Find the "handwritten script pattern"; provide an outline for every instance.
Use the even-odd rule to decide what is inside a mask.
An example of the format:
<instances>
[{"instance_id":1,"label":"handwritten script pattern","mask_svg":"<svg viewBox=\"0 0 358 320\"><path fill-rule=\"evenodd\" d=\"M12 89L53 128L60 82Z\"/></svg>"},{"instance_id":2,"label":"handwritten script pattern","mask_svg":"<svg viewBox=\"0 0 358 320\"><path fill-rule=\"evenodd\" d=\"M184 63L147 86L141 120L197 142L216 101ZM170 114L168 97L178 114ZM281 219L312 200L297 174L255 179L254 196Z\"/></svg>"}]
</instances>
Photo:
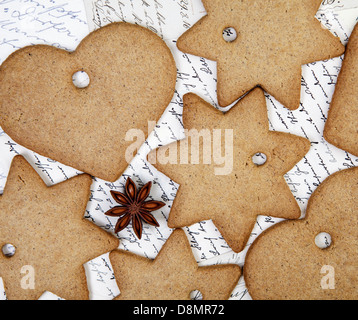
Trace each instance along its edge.
<instances>
[{"instance_id":1,"label":"handwritten script pattern","mask_svg":"<svg viewBox=\"0 0 358 320\"><path fill-rule=\"evenodd\" d=\"M84 264L84 266L89 292L89 300L111 300L120 294L120 291L117 285L114 274L112 265L109 259L109 253L106 253Z\"/></svg>"},{"instance_id":2,"label":"handwritten script pattern","mask_svg":"<svg viewBox=\"0 0 358 320\"><path fill-rule=\"evenodd\" d=\"M21 155L27 160L44 181L47 186L50 186L67 180L77 175L82 174L82 172L40 155L18 144L7 135L0 127L0 194L3 193L12 161L15 156Z\"/></svg>"},{"instance_id":3,"label":"handwritten script pattern","mask_svg":"<svg viewBox=\"0 0 358 320\"><path fill-rule=\"evenodd\" d=\"M87 21L84 9L84 5L82 1L75 1L53 0L49 1L21 0L0 0L0 64L13 52L25 46L37 44L44 44L71 51L75 49L84 36L88 35L88 28Z\"/></svg>"},{"instance_id":4,"label":"handwritten script pattern","mask_svg":"<svg viewBox=\"0 0 358 320\"><path fill-rule=\"evenodd\" d=\"M335 35L340 38L342 43L346 45L349 39L349 37L357 21L358 17L358 4L356 0L324 0L321 5L316 15L316 17L321 23L324 26L328 29Z\"/></svg>"}]
</instances>

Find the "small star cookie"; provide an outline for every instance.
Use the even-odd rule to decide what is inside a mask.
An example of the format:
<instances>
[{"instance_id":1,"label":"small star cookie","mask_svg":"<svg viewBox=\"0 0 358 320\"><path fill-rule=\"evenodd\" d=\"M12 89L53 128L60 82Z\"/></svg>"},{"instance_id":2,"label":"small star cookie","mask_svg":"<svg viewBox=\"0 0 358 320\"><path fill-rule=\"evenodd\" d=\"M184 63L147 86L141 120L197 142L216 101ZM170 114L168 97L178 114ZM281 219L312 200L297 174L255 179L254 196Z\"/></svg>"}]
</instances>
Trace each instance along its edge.
<instances>
[{"instance_id":1,"label":"small star cookie","mask_svg":"<svg viewBox=\"0 0 358 320\"><path fill-rule=\"evenodd\" d=\"M6 285L6 293L9 300L36 300L43 292L48 290L54 292L65 299L84 300L88 299L88 293L85 272L82 265L89 260L103 253L115 249L118 245L118 240L82 218L89 195L91 179L88 175L81 175L52 187L47 187L36 172L22 157L18 156L14 159L8 180L8 186L0 199L0 244L9 243L13 244L17 251L10 258L0 254L0 273Z\"/></svg>"},{"instance_id":2,"label":"small star cookie","mask_svg":"<svg viewBox=\"0 0 358 320\"><path fill-rule=\"evenodd\" d=\"M154 300L158 299L167 300L190 300L192 291L198 290L202 295L204 300L227 300L239 280L241 273L239 266L235 265L223 265L204 267L198 267L190 248L188 240L183 230L177 229L172 234L154 261L128 253L124 251L115 250L111 252L110 258L121 294L115 299L130 300Z\"/></svg>"},{"instance_id":3,"label":"small star cookie","mask_svg":"<svg viewBox=\"0 0 358 320\"><path fill-rule=\"evenodd\" d=\"M202 0L208 14L178 39L177 45L181 51L217 61L218 65L218 97L220 106L227 106L257 85L261 86L288 108L295 109L299 107L301 87L301 65L330 58L340 55L344 52L344 46L328 30L324 30L314 17L322 0L243 0L239 1L225 0Z\"/></svg>"},{"instance_id":4,"label":"small star cookie","mask_svg":"<svg viewBox=\"0 0 358 320\"><path fill-rule=\"evenodd\" d=\"M186 129L186 139L158 149L149 154L148 160L159 170L180 185L170 213L168 223L168 227L185 227L204 220L212 219L214 223L232 249L237 252L242 250L256 221L257 215L264 215L292 219L300 217L300 209L283 176L287 172L309 151L310 145L309 140L289 134L269 131L266 103L263 90L256 88L226 113L219 111L193 94L186 95L184 99L183 122ZM257 161L259 153L267 159L264 163Z\"/></svg>"}]
</instances>

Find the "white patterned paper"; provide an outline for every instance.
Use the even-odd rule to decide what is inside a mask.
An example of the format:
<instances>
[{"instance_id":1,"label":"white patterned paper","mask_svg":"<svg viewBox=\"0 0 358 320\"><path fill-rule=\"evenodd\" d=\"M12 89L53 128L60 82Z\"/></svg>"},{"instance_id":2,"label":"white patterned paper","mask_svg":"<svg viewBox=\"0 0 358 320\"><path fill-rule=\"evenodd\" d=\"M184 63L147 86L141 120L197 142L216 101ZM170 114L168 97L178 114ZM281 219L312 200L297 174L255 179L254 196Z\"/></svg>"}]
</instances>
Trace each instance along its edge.
<instances>
[{"instance_id":1,"label":"white patterned paper","mask_svg":"<svg viewBox=\"0 0 358 320\"><path fill-rule=\"evenodd\" d=\"M7 296L6 295L4 283L2 278L0 276L0 301L3 300L7 300Z\"/></svg>"},{"instance_id":2,"label":"white patterned paper","mask_svg":"<svg viewBox=\"0 0 358 320\"><path fill-rule=\"evenodd\" d=\"M61 300L65 300L65 299L60 297L53 293L49 291L45 291L38 299L39 300L53 300L57 301Z\"/></svg>"},{"instance_id":3,"label":"white patterned paper","mask_svg":"<svg viewBox=\"0 0 358 320\"><path fill-rule=\"evenodd\" d=\"M214 258L221 257L227 253L232 251L231 249L214 224L212 220L205 221L199 222L191 226L186 227L182 228L185 232L189 241L193 254L195 258L198 263L213 259Z\"/></svg>"},{"instance_id":4,"label":"white patterned paper","mask_svg":"<svg viewBox=\"0 0 358 320\"><path fill-rule=\"evenodd\" d=\"M7 135L0 127L0 194L3 193L13 158L19 155L23 156L31 165L44 181L47 186L51 186L69 179L77 175L82 174L82 172L65 165L46 157L40 155L18 144Z\"/></svg>"},{"instance_id":5,"label":"white patterned paper","mask_svg":"<svg viewBox=\"0 0 358 320\"><path fill-rule=\"evenodd\" d=\"M94 177L91 189L91 195L86 210L85 218L91 221L106 231L111 233L120 239L119 249L125 250L150 259L155 258L173 230L168 227L167 224L169 213L178 189L178 185L170 179L161 173L151 165L138 154L133 160L130 165L120 178L115 182L108 182ZM152 180L152 187L148 199L165 202L166 206L152 213L159 223L159 227L152 226L144 222L142 238L138 239L133 230L130 226L116 234L114 230L117 218L106 216L105 213L116 204L110 194L111 190L124 192L124 188L127 177L130 177L139 189L147 183Z\"/></svg>"},{"instance_id":6,"label":"white patterned paper","mask_svg":"<svg viewBox=\"0 0 358 320\"><path fill-rule=\"evenodd\" d=\"M92 31L113 22L125 22L139 25L148 29L154 32L164 40L169 40L176 39L198 21L203 16L206 14L205 8L200 0L171 1L163 0L147 0L143 1L123 0L119 1L115 0L109 0L105 1L97 0L84 0L88 19L89 28Z\"/></svg>"},{"instance_id":7,"label":"white patterned paper","mask_svg":"<svg viewBox=\"0 0 358 320\"><path fill-rule=\"evenodd\" d=\"M243 276L241 276L237 285L230 296L229 300L252 300L252 299L246 287L245 281Z\"/></svg>"},{"instance_id":8,"label":"white patterned paper","mask_svg":"<svg viewBox=\"0 0 358 320\"><path fill-rule=\"evenodd\" d=\"M83 1L81 0L68 1L64 0L53 0L49 1L37 0L0 0L0 64L12 53L17 50L26 46L38 44L50 45L64 50L73 51L79 43L88 33L88 28Z\"/></svg>"},{"instance_id":9,"label":"white patterned paper","mask_svg":"<svg viewBox=\"0 0 358 320\"><path fill-rule=\"evenodd\" d=\"M290 171L284 176L302 210L302 216L304 216L308 201L313 191L330 175L338 171L356 166L358 165L358 157L341 150L325 141L323 137L324 126L327 119L329 107L332 99L336 83L342 63L344 57L340 57L329 60L309 64L303 67L301 103L298 109L293 111L289 111L281 105L272 97L267 95L267 101L271 130L292 133L307 138L311 143L311 148L307 155Z\"/></svg>"},{"instance_id":10,"label":"white patterned paper","mask_svg":"<svg viewBox=\"0 0 358 320\"><path fill-rule=\"evenodd\" d=\"M328 29L336 36L340 38L343 44L347 44L351 33L353 30L358 18L358 2L355 0L333 0L329 1L323 1L316 15L316 17L321 23L324 27Z\"/></svg>"},{"instance_id":11,"label":"white patterned paper","mask_svg":"<svg viewBox=\"0 0 358 320\"><path fill-rule=\"evenodd\" d=\"M85 271L89 293L89 300L111 300L118 296L120 293L114 274L112 265L109 258L109 253L106 253L88 262L83 265Z\"/></svg>"}]
</instances>

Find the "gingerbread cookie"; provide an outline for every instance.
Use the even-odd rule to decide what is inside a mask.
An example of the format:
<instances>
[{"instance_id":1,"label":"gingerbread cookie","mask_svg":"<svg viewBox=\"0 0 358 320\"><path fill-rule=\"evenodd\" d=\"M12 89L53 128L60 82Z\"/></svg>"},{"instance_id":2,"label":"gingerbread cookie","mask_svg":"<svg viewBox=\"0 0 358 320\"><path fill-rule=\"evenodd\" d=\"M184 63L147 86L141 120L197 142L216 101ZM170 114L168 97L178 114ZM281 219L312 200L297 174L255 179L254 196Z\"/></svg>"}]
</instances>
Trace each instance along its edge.
<instances>
[{"instance_id":1,"label":"gingerbread cookie","mask_svg":"<svg viewBox=\"0 0 358 320\"><path fill-rule=\"evenodd\" d=\"M358 217L356 210L358 203L358 167L338 172L328 178L314 192L309 202L306 218L299 221L286 221L276 225L266 231L257 238L247 253L244 269L244 276L248 290L253 299L323 300L352 299L358 299L357 283L358 279L357 231Z\"/></svg>"},{"instance_id":2,"label":"gingerbread cookie","mask_svg":"<svg viewBox=\"0 0 358 320\"><path fill-rule=\"evenodd\" d=\"M266 103L263 91L258 88L251 92L226 113L219 111L193 94L184 96L183 121L186 130L186 139L158 149L149 154L148 159L158 169L180 185L169 216L168 225L173 228L188 226L201 221L212 219L224 238L233 250L237 252L242 250L255 223L257 215L268 215L290 219L300 218L300 209L283 176L287 172L308 152L310 145L308 140L289 134L269 131Z\"/></svg>"},{"instance_id":3,"label":"gingerbread cookie","mask_svg":"<svg viewBox=\"0 0 358 320\"><path fill-rule=\"evenodd\" d=\"M225 265L205 267L198 267L198 266L192 254L188 240L183 230L178 229L174 231L155 260L151 260L128 253L123 251L115 250L110 254L111 261L121 294L115 299L130 300L190 300L192 291L198 290L202 295L203 299L208 300L221 300L228 299L230 295L237 283L241 274L240 268L236 265Z\"/></svg>"},{"instance_id":4,"label":"gingerbread cookie","mask_svg":"<svg viewBox=\"0 0 358 320\"><path fill-rule=\"evenodd\" d=\"M351 36L348 44L342 68L339 75L329 112L325 128L324 135L325 139L336 146L353 154L358 156L358 90L356 85L358 81L358 26L357 24Z\"/></svg>"},{"instance_id":5,"label":"gingerbread cookie","mask_svg":"<svg viewBox=\"0 0 358 320\"><path fill-rule=\"evenodd\" d=\"M295 109L299 107L301 87L301 65L311 62L322 60L341 55L344 51L343 44L328 31L323 29L314 17L322 0L245 0L241 1L221 0L202 0L208 14L188 31L178 39L178 47L181 51L217 61L218 65L218 97L220 106L227 106L254 87L260 85L288 108Z\"/></svg>"},{"instance_id":6,"label":"gingerbread cookie","mask_svg":"<svg viewBox=\"0 0 358 320\"><path fill-rule=\"evenodd\" d=\"M4 252L0 256L0 275L4 280L7 298L11 300L25 299L30 300L36 300L47 290L52 292L66 299L88 299L88 293L85 272L82 265L89 260L94 258L103 253L115 249L119 244L117 239L83 219L83 214L89 194L91 179L88 175L82 175L50 188L46 186L31 166L21 157L15 157L8 180L8 186L0 199L0 244Z\"/></svg>"},{"instance_id":7,"label":"gingerbread cookie","mask_svg":"<svg viewBox=\"0 0 358 320\"><path fill-rule=\"evenodd\" d=\"M113 23L94 32L87 36L73 53L44 45L26 47L12 54L0 68L0 125L8 135L18 143L38 153L97 177L110 181L116 180L125 169L130 159L125 158L125 150L133 142L125 140L128 129L140 128L146 133L148 129L148 121L157 121L170 102L174 94L176 78L176 66L170 50L160 38L148 29L127 23Z\"/></svg>"}]
</instances>

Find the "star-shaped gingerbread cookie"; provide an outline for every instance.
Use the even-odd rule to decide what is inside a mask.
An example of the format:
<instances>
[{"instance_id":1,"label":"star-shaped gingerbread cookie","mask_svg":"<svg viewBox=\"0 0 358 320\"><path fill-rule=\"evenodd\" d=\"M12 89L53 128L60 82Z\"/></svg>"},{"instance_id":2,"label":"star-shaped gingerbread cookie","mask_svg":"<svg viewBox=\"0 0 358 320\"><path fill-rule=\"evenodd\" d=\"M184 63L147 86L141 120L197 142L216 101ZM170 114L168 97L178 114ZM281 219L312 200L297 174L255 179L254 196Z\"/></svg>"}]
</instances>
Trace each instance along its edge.
<instances>
[{"instance_id":1,"label":"star-shaped gingerbread cookie","mask_svg":"<svg viewBox=\"0 0 358 320\"><path fill-rule=\"evenodd\" d=\"M327 141L344 150L358 156L358 90L357 86L358 80L358 26L357 24L352 33L348 44L341 71L338 78L334 94L330 108L327 121L325 127L324 136Z\"/></svg>"},{"instance_id":2,"label":"star-shaped gingerbread cookie","mask_svg":"<svg viewBox=\"0 0 358 320\"><path fill-rule=\"evenodd\" d=\"M12 257L6 257L0 253L0 273L5 283L8 300L36 300L44 291L51 291L66 299L73 300L88 300L88 293L85 272L82 265L89 260L103 253L115 249L119 242L103 230L97 228L82 218L89 195L91 179L88 175L81 175L50 188L46 186L32 167L21 157L16 157L13 162L8 181L8 187L0 198L0 245L11 244L17 249Z\"/></svg>"},{"instance_id":3,"label":"star-shaped gingerbread cookie","mask_svg":"<svg viewBox=\"0 0 358 320\"><path fill-rule=\"evenodd\" d=\"M199 290L203 296L203 300L227 300L237 283L241 274L240 268L236 265L225 265L205 267L198 267L193 255L187 238L183 230L177 229L172 234L155 260L151 260L128 253L123 251L115 250L111 252L110 258L121 294L115 299L132 300L189 300L191 291Z\"/></svg>"},{"instance_id":4,"label":"star-shaped gingerbread cookie","mask_svg":"<svg viewBox=\"0 0 358 320\"><path fill-rule=\"evenodd\" d=\"M358 279L358 233L357 229L358 221L357 209L358 203L358 167L338 172L326 179L311 196L308 207L306 216L303 220L282 222L269 229L260 235L251 246L246 257L244 271L245 282L250 294L253 299L276 300L337 300L358 299L357 287Z\"/></svg>"},{"instance_id":5,"label":"star-shaped gingerbread cookie","mask_svg":"<svg viewBox=\"0 0 358 320\"><path fill-rule=\"evenodd\" d=\"M327 59L342 54L345 50L338 38L334 37L329 31L323 29L314 17L322 0L243 0L239 1L225 0L202 0L208 14L188 31L178 39L178 47L181 51L217 61L218 65L218 97L220 106L227 106L254 87L260 85L288 108L295 109L299 107L301 86L301 65L311 62Z\"/></svg>"},{"instance_id":6,"label":"star-shaped gingerbread cookie","mask_svg":"<svg viewBox=\"0 0 358 320\"><path fill-rule=\"evenodd\" d=\"M211 218L227 242L234 251L238 252L242 250L249 236L258 215L265 215L292 219L300 217L300 209L283 177L309 150L310 144L308 140L289 134L269 131L269 127L265 97L262 89L256 88L226 113L221 112L191 93L184 97L183 122L186 129L187 139L158 149L149 154L148 159L158 169L180 185L168 222L169 227L185 227ZM258 162L266 157L266 163Z\"/></svg>"}]
</instances>

